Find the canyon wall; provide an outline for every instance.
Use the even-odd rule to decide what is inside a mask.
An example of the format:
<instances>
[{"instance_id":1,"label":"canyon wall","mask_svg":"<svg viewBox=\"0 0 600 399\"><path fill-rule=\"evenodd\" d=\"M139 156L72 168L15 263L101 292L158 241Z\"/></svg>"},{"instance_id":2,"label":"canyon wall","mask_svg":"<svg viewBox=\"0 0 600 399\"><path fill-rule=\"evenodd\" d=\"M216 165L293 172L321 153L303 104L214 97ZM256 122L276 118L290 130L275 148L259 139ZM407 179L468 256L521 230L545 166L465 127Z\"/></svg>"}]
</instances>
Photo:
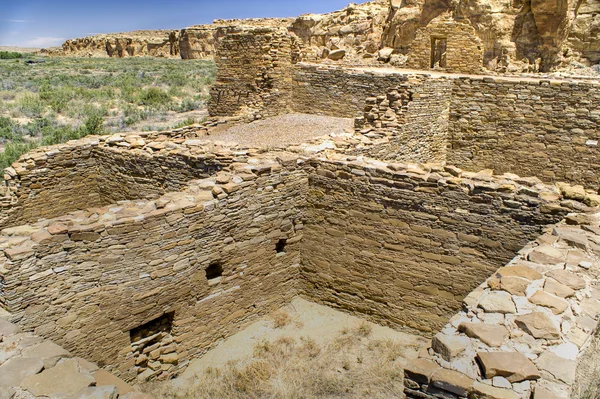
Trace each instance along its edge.
<instances>
[{"instance_id":1,"label":"canyon wall","mask_svg":"<svg viewBox=\"0 0 600 399\"><path fill-rule=\"evenodd\" d=\"M125 34L101 35L66 41L58 54L73 56L102 56L106 57L149 56L195 59L212 59L221 40L229 29L241 26L279 28L286 29L299 43L298 59L308 62L339 63L354 65L375 65L388 64L429 69L431 54L431 31L436 37L449 39L448 52L449 66L439 70L480 73L485 69L501 73L540 72L588 67L600 61L598 6L596 0L562 0L558 3L544 0L527 0L505 3L494 0L463 0L456 2L433 0L419 0L403 1L389 0L350 5L342 10L326 14L309 14L294 18L273 18L238 20L217 20L212 24L193 26L177 31L138 31ZM435 27L437 19L444 17L453 20L456 27L465 27L446 32ZM468 67L459 64L466 63Z\"/></svg>"}]
</instances>

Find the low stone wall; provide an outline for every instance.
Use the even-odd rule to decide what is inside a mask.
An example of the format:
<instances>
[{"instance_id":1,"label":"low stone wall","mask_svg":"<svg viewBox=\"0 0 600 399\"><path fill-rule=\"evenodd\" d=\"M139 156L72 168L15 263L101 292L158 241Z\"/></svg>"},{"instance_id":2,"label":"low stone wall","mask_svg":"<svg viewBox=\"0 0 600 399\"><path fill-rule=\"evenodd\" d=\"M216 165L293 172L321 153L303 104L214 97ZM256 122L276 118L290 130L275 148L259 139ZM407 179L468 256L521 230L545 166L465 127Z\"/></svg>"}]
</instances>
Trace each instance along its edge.
<instances>
[{"instance_id":1,"label":"low stone wall","mask_svg":"<svg viewBox=\"0 0 600 399\"><path fill-rule=\"evenodd\" d=\"M4 177L0 191L4 196L0 210L0 229L29 223L45 218L53 218L74 211L97 207L129 199L154 198L170 191L182 190L190 180L208 177L230 164L233 158L231 153L226 154L186 151L182 153L181 148L188 150L197 146L197 141L180 138L178 143L176 133L168 139L164 134L143 134L100 136L91 136L77 142L42 148L29 153L5 170Z\"/></svg>"},{"instance_id":2,"label":"low stone wall","mask_svg":"<svg viewBox=\"0 0 600 399\"><path fill-rule=\"evenodd\" d=\"M101 369L97 365L75 356L57 344L27 332L23 332L20 327L5 320L1 315L0 320L0 397L9 399L16 398L50 397L55 398L100 398L123 399L152 399L151 396L137 392L129 385L117 377Z\"/></svg>"},{"instance_id":3,"label":"low stone wall","mask_svg":"<svg viewBox=\"0 0 600 399\"><path fill-rule=\"evenodd\" d=\"M306 185L296 169L296 156L287 164L282 153L278 161L249 159L213 178L192 182L187 191L170 193L151 201L122 201L116 204L78 212L16 229L5 229L0 245L4 250L4 256L0 262L1 304L13 314L12 318L22 326L63 345L69 350L93 361L129 381L174 375L186 367L188 360L201 354L254 319L283 305L296 294L296 280L302 224L298 207ZM240 152L238 162L245 158Z\"/></svg>"},{"instance_id":4,"label":"low stone wall","mask_svg":"<svg viewBox=\"0 0 600 399\"><path fill-rule=\"evenodd\" d=\"M600 293L598 286L600 244L600 217L572 213L565 222L555 226L527 246L507 265L499 269L484 283L465 298L464 307L433 339L431 348L405 370L406 393L409 398L432 399L441 397L448 398L559 399L580 398L590 387L598 389L593 372L600 359L596 338L600 313Z\"/></svg>"},{"instance_id":5,"label":"low stone wall","mask_svg":"<svg viewBox=\"0 0 600 399\"><path fill-rule=\"evenodd\" d=\"M600 85L581 82L530 80L519 81L500 78L462 78L454 81L450 110L449 135L453 147L448 156L448 162L470 170L486 168L494 169L497 173L510 172L526 176L537 176L547 182L561 181L582 184L587 188L600 189L600 172L598 158L600 151L598 144L600 140L600 110L597 105L600 101Z\"/></svg>"},{"instance_id":6,"label":"low stone wall","mask_svg":"<svg viewBox=\"0 0 600 399\"><path fill-rule=\"evenodd\" d=\"M536 179L520 179L513 176L495 176L463 172L453 167L405 165L362 160L348 161L341 157L337 162L311 161L305 230L302 243L302 274L305 293L313 300L357 313L374 321L394 328L428 335L439 330L460 307L462 299L499 267L509 261L521 247L540 233L542 226L559 221L569 210L559 204L560 195L556 188L543 185Z\"/></svg>"}]
</instances>

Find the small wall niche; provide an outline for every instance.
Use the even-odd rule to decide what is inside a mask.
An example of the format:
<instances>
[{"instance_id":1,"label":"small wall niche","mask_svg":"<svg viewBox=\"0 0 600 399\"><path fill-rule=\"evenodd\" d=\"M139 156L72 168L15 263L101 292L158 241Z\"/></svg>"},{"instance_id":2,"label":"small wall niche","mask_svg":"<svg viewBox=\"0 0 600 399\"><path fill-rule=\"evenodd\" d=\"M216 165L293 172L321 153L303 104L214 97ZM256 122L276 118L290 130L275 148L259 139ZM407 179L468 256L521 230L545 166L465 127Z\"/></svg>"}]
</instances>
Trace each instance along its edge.
<instances>
[{"instance_id":1,"label":"small wall niche","mask_svg":"<svg viewBox=\"0 0 600 399\"><path fill-rule=\"evenodd\" d=\"M171 334L174 316L174 312L170 312L163 315L158 318L144 324L131 330L130 331L130 339L132 343L134 343L156 336L168 334Z\"/></svg>"},{"instance_id":2,"label":"small wall niche","mask_svg":"<svg viewBox=\"0 0 600 399\"><path fill-rule=\"evenodd\" d=\"M222 265L220 261L214 261L216 262L211 262L209 266L207 267L205 271L206 273L206 277L209 282L217 279L221 277L223 273L223 269Z\"/></svg>"},{"instance_id":3,"label":"small wall niche","mask_svg":"<svg viewBox=\"0 0 600 399\"><path fill-rule=\"evenodd\" d=\"M279 253L285 253L285 249L287 244L287 239L280 239L276 244L276 252Z\"/></svg>"}]
</instances>

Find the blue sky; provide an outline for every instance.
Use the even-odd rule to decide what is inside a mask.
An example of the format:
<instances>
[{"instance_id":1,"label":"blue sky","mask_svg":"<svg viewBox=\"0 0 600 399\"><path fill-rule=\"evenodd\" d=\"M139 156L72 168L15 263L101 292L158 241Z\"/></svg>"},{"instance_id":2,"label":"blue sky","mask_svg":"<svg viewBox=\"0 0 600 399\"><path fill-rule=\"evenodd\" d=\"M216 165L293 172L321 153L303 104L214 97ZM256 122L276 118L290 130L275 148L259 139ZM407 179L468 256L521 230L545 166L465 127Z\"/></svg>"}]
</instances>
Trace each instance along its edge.
<instances>
[{"instance_id":1,"label":"blue sky","mask_svg":"<svg viewBox=\"0 0 600 399\"><path fill-rule=\"evenodd\" d=\"M93 0L0 0L0 45L10 45L30 47L47 47L59 45L66 39L87 36L99 33L124 32L141 29L179 29L192 25L210 23L215 19L270 17L288 17L312 12L316 13L331 12L345 7L351 0L186 0Z\"/></svg>"}]
</instances>

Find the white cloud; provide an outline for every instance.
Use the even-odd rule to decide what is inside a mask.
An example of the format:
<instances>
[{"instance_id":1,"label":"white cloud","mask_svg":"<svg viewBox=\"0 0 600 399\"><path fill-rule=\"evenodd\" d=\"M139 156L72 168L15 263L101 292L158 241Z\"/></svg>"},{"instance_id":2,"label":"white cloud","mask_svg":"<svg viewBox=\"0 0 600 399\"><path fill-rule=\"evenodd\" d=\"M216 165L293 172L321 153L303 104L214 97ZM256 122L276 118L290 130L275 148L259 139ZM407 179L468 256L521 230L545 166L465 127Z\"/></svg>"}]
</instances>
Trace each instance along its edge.
<instances>
[{"instance_id":1,"label":"white cloud","mask_svg":"<svg viewBox=\"0 0 600 399\"><path fill-rule=\"evenodd\" d=\"M33 22L28 20L14 19L10 19L12 20L8 20L8 22L17 23L26 23Z\"/></svg>"},{"instance_id":2,"label":"white cloud","mask_svg":"<svg viewBox=\"0 0 600 399\"><path fill-rule=\"evenodd\" d=\"M25 46L36 47L46 47L59 46L66 40L65 38L49 37L37 37L32 39L25 41Z\"/></svg>"}]
</instances>

